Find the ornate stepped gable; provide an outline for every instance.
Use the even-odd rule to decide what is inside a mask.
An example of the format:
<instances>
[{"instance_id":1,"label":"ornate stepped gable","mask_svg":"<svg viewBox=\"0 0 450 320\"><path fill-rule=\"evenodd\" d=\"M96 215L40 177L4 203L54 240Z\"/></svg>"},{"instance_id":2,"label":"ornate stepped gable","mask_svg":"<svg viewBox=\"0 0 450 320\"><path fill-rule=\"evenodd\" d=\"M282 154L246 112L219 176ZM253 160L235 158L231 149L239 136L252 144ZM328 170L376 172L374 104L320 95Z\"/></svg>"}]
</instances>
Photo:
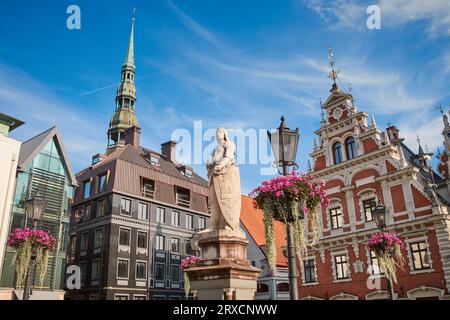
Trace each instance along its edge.
<instances>
[{"instance_id":1,"label":"ornate stepped gable","mask_svg":"<svg viewBox=\"0 0 450 320\"><path fill-rule=\"evenodd\" d=\"M373 115L369 121L369 114L358 109L354 102L352 93L344 91L336 82L337 72L334 68L334 61L332 57L330 76L334 81L329 96L321 106L323 110L323 119L320 127L315 133L318 137L313 144L314 148L310 155L313 161L308 170L318 178L327 181L326 190L331 202L329 208L321 208L320 222L321 226L319 246L311 249L309 256L302 260L314 259L318 280L317 284L305 284L301 281L299 291L304 298L313 297L338 299L347 297L363 299L372 297L375 293L365 285L368 277L367 268L372 264L370 254L365 245L370 236L378 230L371 216L371 212L378 201L382 202L387 208L387 229L395 232L408 242L403 254L408 262L404 271L399 271L400 287L395 288L396 293L403 298L414 297L425 293L418 289L419 285L430 286L440 289L435 291L428 289L428 293L435 292L446 296L450 287L450 269L443 265L449 265L450 235L449 237L450 224L447 218L450 202L449 184L450 127L447 116L444 114L444 151L438 155L440 162L437 169L441 176L434 172L429 163L432 154L424 150L419 142L418 153L414 152L404 144L400 131L396 126L390 125L385 129L379 128ZM432 266L423 270L415 270L410 244L417 241L424 241ZM335 256L339 256L340 266L346 264L349 273L340 280L337 273ZM419 278L414 278L417 273L427 273L429 281L423 284Z\"/></svg>"}]
</instances>

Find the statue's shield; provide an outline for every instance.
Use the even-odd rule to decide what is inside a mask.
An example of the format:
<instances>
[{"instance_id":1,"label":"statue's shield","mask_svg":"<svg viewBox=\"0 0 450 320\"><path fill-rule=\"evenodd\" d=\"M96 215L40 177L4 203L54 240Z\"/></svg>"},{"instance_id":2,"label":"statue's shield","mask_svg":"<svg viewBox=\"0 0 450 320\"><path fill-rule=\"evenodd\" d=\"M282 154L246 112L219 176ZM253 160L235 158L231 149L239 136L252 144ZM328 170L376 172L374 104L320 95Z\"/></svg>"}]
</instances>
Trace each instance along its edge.
<instances>
[{"instance_id":1,"label":"statue's shield","mask_svg":"<svg viewBox=\"0 0 450 320\"><path fill-rule=\"evenodd\" d=\"M234 229L239 229L239 222L241 206L241 195L240 184L239 167L232 166L228 167L228 171L226 174L222 174L214 176L214 184L215 190L218 200L219 206L224 218L227 222L230 227Z\"/></svg>"}]
</instances>

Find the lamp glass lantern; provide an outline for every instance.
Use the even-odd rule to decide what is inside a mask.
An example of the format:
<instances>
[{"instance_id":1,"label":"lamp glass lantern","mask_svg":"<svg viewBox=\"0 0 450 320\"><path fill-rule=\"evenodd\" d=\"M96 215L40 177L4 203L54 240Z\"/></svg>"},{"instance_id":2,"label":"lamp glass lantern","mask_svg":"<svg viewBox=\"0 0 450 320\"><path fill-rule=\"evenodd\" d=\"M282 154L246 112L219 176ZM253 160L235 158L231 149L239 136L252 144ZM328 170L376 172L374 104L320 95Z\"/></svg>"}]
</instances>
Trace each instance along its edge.
<instances>
[{"instance_id":1,"label":"lamp glass lantern","mask_svg":"<svg viewBox=\"0 0 450 320\"><path fill-rule=\"evenodd\" d=\"M386 226L386 208L382 203L378 203L374 210L373 210L372 214L374 218L375 222L379 229L384 230Z\"/></svg>"},{"instance_id":2,"label":"lamp glass lantern","mask_svg":"<svg viewBox=\"0 0 450 320\"><path fill-rule=\"evenodd\" d=\"M42 219L46 204L45 198L38 193L35 196L27 200L26 199L25 206L26 210L28 219L33 220L33 221L40 220Z\"/></svg>"},{"instance_id":3,"label":"lamp glass lantern","mask_svg":"<svg viewBox=\"0 0 450 320\"><path fill-rule=\"evenodd\" d=\"M273 132L267 132L269 140L273 150L276 163L280 166L288 165L294 165L295 163L297 153L299 137L298 128L294 130L289 129L285 125L285 119L286 118L282 117L280 127Z\"/></svg>"}]
</instances>

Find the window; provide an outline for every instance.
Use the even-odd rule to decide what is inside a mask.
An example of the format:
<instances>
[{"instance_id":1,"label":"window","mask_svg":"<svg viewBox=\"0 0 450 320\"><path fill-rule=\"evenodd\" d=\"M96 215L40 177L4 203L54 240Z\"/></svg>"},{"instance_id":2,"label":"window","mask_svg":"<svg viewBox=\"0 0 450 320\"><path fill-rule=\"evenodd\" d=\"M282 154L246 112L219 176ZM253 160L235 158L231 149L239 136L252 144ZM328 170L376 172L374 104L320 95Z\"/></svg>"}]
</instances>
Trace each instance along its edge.
<instances>
[{"instance_id":1,"label":"window","mask_svg":"<svg viewBox=\"0 0 450 320\"><path fill-rule=\"evenodd\" d=\"M156 250L165 250L165 236L160 235L156 235L156 237L155 246Z\"/></svg>"},{"instance_id":2,"label":"window","mask_svg":"<svg viewBox=\"0 0 450 320\"><path fill-rule=\"evenodd\" d=\"M199 229L202 230L206 228L206 219L202 217L199 217Z\"/></svg>"},{"instance_id":3,"label":"window","mask_svg":"<svg viewBox=\"0 0 450 320\"><path fill-rule=\"evenodd\" d=\"M342 148L341 143L335 143L333 146L333 152L334 160L335 164L338 164L342 162L343 161L342 154Z\"/></svg>"},{"instance_id":4,"label":"window","mask_svg":"<svg viewBox=\"0 0 450 320\"><path fill-rule=\"evenodd\" d=\"M155 266L155 280L164 280L165 268L165 264L160 263L156 263Z\"/></svg>"},{"instance_id":5,"label":"window","mask_svg":"<svg viewBox=\"0 0 450 320\"><path fill-rule=\"evenodd\" d=\"M372 273L373 275L384 274L384 270L382 270L379 264L379 261L377 257L375 252L373 251L371 251L370 254L370 261L372 268Z\"/></svg>"},{"instance_id":6,"label":"window","mask_svg":"<svg viewBox=\"0 0 450 320\"><path fill-rule=\"evenodd\" d=\"M118 259L118 266L117 277L120 278L128 279L129 275L129 260L123 259Z\"/></svg>"},{"instance_id":7,"label":"window","mask_svg":"<svg viewBox=\"0 0 450 320\"><path fill-rule=\"evenodd\" d=\"M316 281L315 267L315 263L314 259L309 259L305 261L304 262L304 277L305 283L315 283Z\"/></svg>"},{"instance_id":8,"label":"window","mask_svg":"<svg viewBox=\"0 0 450 320\"><path fill-rule=\"evenodd\" d=\"M106 189L106 181L107 175L105 174L98 176L98 193L101 193L105 191Z\"/></svg>"},{"instance_id":9,"label":"window","mask_svg":"<svg viewBox=\"0 0 450 320\"><path fill-rule=\"evenodd\" d=\"M99 229L94 231L94 248L101 248L103 245L103 230L101 229Z\"/></svg>"},{"instance_id":10,"label":"window","mask_svg":"<svg viewBox=\"0 0 450 320\"><path fill-rule=\"evenodd\" d=\"M150 156L150 161L151 165L155 166L159 166L160 159L157 157L153 155Z\"/></svg>"},{"instance_id":11,"label":"window","mask_svg":"<svg viewBox=\"0 0 450 320\"><path fill-rule=\"evenodd\" d=\"M134 295L133 298L133 300L146 300L146 296L144 295Z\"/></svg>"},{"instance_id":12,"label":"window","mask_svg":"<svg viewBox=\"0 0 450 320\"><path fill-rule=\"evenodd\" d=\"M267 284L259 283L257 285L257 292L260 293L269 292L269 286Z\"/></svg>"},{"instance_id":13,"label":"window","mask_svg":"<svg viewBox=\"0 0 450 320\"><path fill-rule=\"evenodd\" d=\"M87 180L83 182L83 199L86 199L90 197L90 194L91 184L90 180Z\"/></svg>"},{"instance_id":14,"label":"window","mask_svg":"<svg viewBox=\"0 0 450 320\"><path fill-rule=\"evenodd\" d=\"M81 281L85 281L86 279L86 262L81 262L80 265L80 279Z\"/></svg>"},{"instance_id":15,"label":"window","mask_svg":"<svg viewBox=\"0 0 450 320\"><path fill-rule=\"evenodd\" d=\"M330 214L331 224L331 228L334 229L341 228L342 226L342 212L341 208L334 208L329 210Z\"/></svg>"},{"instance_id":16,"label":"window","mask_svg":"<svg viewBox=\"0 0 450 320\"><path fill-rule=\"evenodd\" d=\"M349 277L349 273L348 266L347 257L344 253L343 255L338 255L334 256L335 265L336 271L336 278L337 280L350 278Z\"/></svg>"},{"instance_id":17,"label":"window","mask_svg":"<svg viewBox=\"0 0 450 320\"><path fill-rule=\"evenodd\" d=\"M90 220L91 216L91 205L89 204L87 205L83 208L83 214L82 219L83 221L87 221Z\"/></svg>"},{"instance_id":18,"label":"window","mask_svg":"<svg viewBox=\"0 0 450 320\"><path fill-rule=\"evenodd\" d=\"M145 261L137 261L136 264L136 279L139 280L146 280L147 274L147 262Z\"/></svg>"},{"instance_id":19,"label":"window","mask_svg":"<svg viewBox=\"0 0 450 320\"><path fill-rule=\"evenodd\" d=\"M70 239L70 250L69 252L73 254L74 252L75 254L76 248L76 236L71 236Z\"/></svg>"},{"instance_id":20,"label":"window","mask_svg":"<svg viewBox=\"0 0 450 320\"><path fill-rule=\"evenodd\" d=\"M180 206L189 208L190 206L190 194L189 190L177 187L176 188L176 204Z\"/></svg>"},{"instance_id":21,"label":"window","mask_svg":"<svg viewBox=\"0 0 450 320\"><path fill-rule=\"evenodd\" d=\"M105 215L106 205L106 200L104 199L102 199L97 202L97 211L96 213L97 217L103 217Z\"/></svg>"},{"instance_id":22,"label":"window","mask_svg":"<svg viewBox=\"0 0 450 320\"><path fill-rule=\"evenodd\" d=\"M371 199L363 201L363 205L365 217L366 222L373 221L374 218L372 213L377 205L375 199Z\"/></svg>"},{"instance_id":23,"label":"window","mask_svg":"<svg viewBox=\"0 0 450 320\"><path fill-rule=\"evenodd\" d=\"M122 198L121 201L121 203L120 214L123 215L131 216L131 200Z\"/></svg>"},{"instance_id":24,"label":"window","mask_svg":"<svg viewBox=\"0 0 450 320\"><path fill-rule=\"evenodd\" d=\"M184 217L186 217L186 229L193 229L193 216L188 214Z\"/></svg>"},{"instance_id":25,"label":"window","mask_svg":"<svg viewBox=\"0 0 450 320\"><path fill-rule=\"evenodd\" d=\"M171 268L171 280L174 281L180 281L180 267L175 265L172 265Z\"/></svg>"},{"instance_id":26,"label":"window","mask_svg":"<svg viewBox=\"0 0 450 320\"><path fill-rule=\"evenodd\" d=\"M172 211L171 220L171 224L172 226L176 226L179 227L180 225L180 212L176 211Z\"/></svg>"},{"instance_id":27,"label":"window","mask_svg":"<svg viewBox=\"0 0 450 320\"><path fill-rule=\"evenodd\" d=\"M126 229L120 228L119 231L119 245L124 246L130 246L130 229Z\"/></svg>"},{"instance_id":28,"label":"window","mask_svg":"<svg viewBox=\"0 0 450 320\"><path fill-rule=\"evenodd\" d=\"M347 155L347 159L352 159L356 157L356 145L355 140L353 137L349 137L345 142Z\"/></svg>"},{"instance_id":29,"label":"window","mask_svg":"<svg viewBox=\"0 0 450 320\"><path fill-rule=\"evenodd\" d=\"M129 300L129 296L125 294L115 294L114 296L114 300Z\"/></svg>"},{"instance_id":30,"label":"window","mask_svg":"<svg viewBox=\"0 0 450 320\"><path fill-rule=\"evenodd\" d=\"M148 204L144 203L139 203L138 212L138 219L144 220L148 220L149 216L148 213Z\"/></svg>"},{"instance_id":31,"label":"window","mask_svg":"<svg viewBox=\"0 0 450 320\"><path fill-rule=\"evenodd\" d=\"M92 265L92 276L91 280L96 280L100 279L101 273L101 260L99 259L94 259Z\"/></svg>"},{"instance_id":32,"label":"window","mask_svg":"<svg viewBox=\"0 0 450 320\"><path fill-rule=\"evenodd\" d=\"M80 251L86 251L88 246L88 242L89 234L88 232L85 232L81 234L80 247Z\"/></svg>"},{"instance_id":33,"label":"window","mask_svg":"<svg viewBox=\"0 0 450 320\"><path fill-rule=\"evenodd\" d=\"M187 239L185 242L185 254L188 255L195 255L195 251L192 248L190 239Z\"/></svg>"},{"instance_id":34,"label":"window","mask_svg":"<svg viewBox=\"0 0 450 320\"><path fill-rule=\"evenodd\" d=\"M155 186L154 181L146 179L142 179L142 196L144 197L153 199L155 195Z\"/></svg>"},{"instance_id":35,"label":"window","mask_svg":"<svg viewBox=\"0 0 450 320\"><path fill-rule=\"evenodd\" d=\"M277 291L282 292L289 292L289 284L287 283L278 283L276 287Z\"/></svg>"},{"instance_id":36,"label":"window","mask_svg":"<svg viewBox=\"0 0 450 320\"><path fill-rule=\"evenodd\" d=\"M429 269L431 266L429 262L428 256L427 245L425 241L421 241L419 242L411 243L410 245L411 253L413 260L413 264L414 270L418 270Z\"/></svg>"},{"instance_id":37,"label":"window","mask_svg":"<svg viewBox=\"0 0 450 320\"><path fill-rule=\"evenodd\" d=\"M180 253L180 239L176 238L172 238L171 241L171 251L174 253Z\"/></svg>"},{"instance_id":38,"label":"window","mask_svg":"<svg viewBox=\"0 0 450 320\"><path fill-rule=\"evenodd\" d=\"M146 249L147 249L147 232L138 231L137 244L137 248Z\"/></svg>"},{"instance_id":39,"label":"window","mask_svg":"<svg viewBox=\"0 0 450 320\"><path fill-rule=\"evenodd\" d=\"M156 222L159 223L165 224L165 208L158 207L157 209L156 216Z\"/></svg>"}]
</instances>

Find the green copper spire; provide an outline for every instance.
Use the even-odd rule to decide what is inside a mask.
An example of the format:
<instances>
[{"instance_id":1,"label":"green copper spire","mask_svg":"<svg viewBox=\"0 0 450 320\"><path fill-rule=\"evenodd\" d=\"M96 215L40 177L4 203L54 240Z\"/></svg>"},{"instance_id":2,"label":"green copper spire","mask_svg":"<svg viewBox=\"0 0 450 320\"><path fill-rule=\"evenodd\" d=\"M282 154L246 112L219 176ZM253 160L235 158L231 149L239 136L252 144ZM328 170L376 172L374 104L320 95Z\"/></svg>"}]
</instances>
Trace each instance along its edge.
<instances>
[{"instance_id":1,"label":"green copper spire","mask_svg":"<svg viewBox=\"0 0 450 320\"><path fill-rule=\"evenodd\" d=\"M135 8L133 11L132 23L129 41L128 46L128 48L125 60L124 65L133 66L134 68L134 27L135 17L134 19Z\"/></svg>"},{"instance_id":2,"label":"green copper spire","mask_svg":"<svg viewBox=\"0 0 450 320\"><path fill-rule=\"evenodd\" d=\"M133 126L140 127L139 123L135 113L136 94L135 79L134 50L134 10L133 14L131 30L126 58L121 70L121 78L116 95L116 106L114 115L111 119L108 131L108 146L107 155L113 151L118 147L124 146L125 131Z\"/></svg>"}]
</instances>

